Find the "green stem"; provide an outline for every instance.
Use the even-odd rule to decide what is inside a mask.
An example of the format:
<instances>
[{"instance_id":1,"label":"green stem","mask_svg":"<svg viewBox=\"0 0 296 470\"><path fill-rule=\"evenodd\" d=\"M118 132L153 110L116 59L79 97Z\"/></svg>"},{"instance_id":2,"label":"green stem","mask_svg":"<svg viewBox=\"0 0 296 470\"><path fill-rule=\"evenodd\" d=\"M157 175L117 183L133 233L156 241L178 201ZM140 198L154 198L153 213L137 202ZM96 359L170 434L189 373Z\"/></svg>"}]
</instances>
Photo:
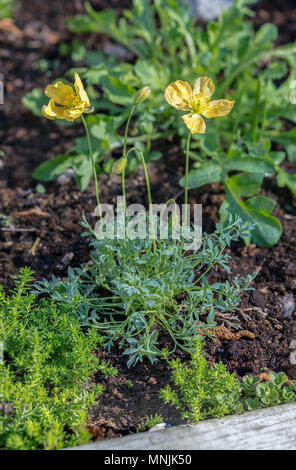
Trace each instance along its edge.
<instances>
[{"instance_id":1,"label":"green stem","mask_svg":"<svg viewBox=\"0 0 296 470\"><path fill-rule=\"evenodd\" d=\"M147 192L149 204L149 211L150 223L152 234L153 252L155 256L156 254L156 250L155 233L153 216L152 201L150 184L149 180L149 176L147 170L146 164L143 153L142 152L138 150L142 163L144 171L146 182Z\"/></svg>"},{"instance_id":2,"label":"green stem","mask_svg":"<svg viewBox=\"0 0 296 470\"><path fill-rule=\"evenodd\" d=\"M133 107L132 107L126 124L124 138L124 145L122 158L126 158L127 146L128 133L130 122L136 107L134 104ZM126 217L126 198L125 179L125 167L122 172L122 192L124 204L124 213Z\"/></svg>"},{"instance_id":3,"label":"green stem","mask_svg":"<svg viewBox=\"0 0 296 470\"><path fill-rule=\"evenodd\" d=\"M256 92L254 109L253 113L252 126L252 141L255 142L256 140L257 135L258 119L260 102L261 94L261 80L259 76L257 82L257 87Z\"/></svg>"},{"instance_id":4,"label":"green stem","mask_svg":"<svg viewBox=\"0 0 296 470\"><path fill-rule=\"evenodd\" d=\"M263 108L262 118L259 133L259 138L261 138L263 133L265 129L267 116L268 106L268 93L266 90L265 96Z\"/></svg>"},{"instance_id":5,"label":"green stem","mask_svg":"<svg viewBox=\"0 0 296 470\"><path fill-rule=\"evenodd\" d=\"M227 153L227 158L231 158L232 154L232 146L236 137L237 130L239 126L241 120L241 116L240 107L244 89L243 90L242 81L239 81L238 85L238 89L235 107L235 117L233 129L232 131L230 140Z\"/></svg>"},{"instance_id":6,"label":"green stem","mask_svg":"<svg viewBox=\"0 0 296 470\"><path fill-rule=\"evenodd\" d=\"M189 166L190 146L191 133L189 132L187 137L186 150L186 156L185 175L185 194L184 198L185 210L184 221L184 225L186 228L187 220L187 214L188 194L188 180Z\"/></svg>"},{"instance_id":7,"label":"green stem","mask_svg":"<svg viewBox=\"0 0 296 470\"><path fill-rule=\"evenodd\" d=\"M95 183L95 187L97 203L98 208L99 212L99 217L101 218L102 217L102 213L99 195L98 182L97 172L96 170L94 158L92 148L90 135L88 127L85 119L83 115L81 115L81 118L85 128L86 132L89 150L92 166L93 174Z\"/></svg>"}]
</instances>

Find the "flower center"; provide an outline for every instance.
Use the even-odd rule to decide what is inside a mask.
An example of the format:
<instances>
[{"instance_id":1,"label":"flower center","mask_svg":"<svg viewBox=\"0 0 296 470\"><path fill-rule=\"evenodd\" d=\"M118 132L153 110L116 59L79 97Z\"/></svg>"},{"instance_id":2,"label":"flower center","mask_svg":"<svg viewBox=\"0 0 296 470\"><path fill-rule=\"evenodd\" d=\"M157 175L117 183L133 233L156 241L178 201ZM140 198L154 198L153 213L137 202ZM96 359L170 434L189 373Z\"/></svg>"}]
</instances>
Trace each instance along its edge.
<instances>
[{"instance_id":1,"label":"flower center","mask_svg":"<svg viewBox=\"0 0 296 470\"><path fill-rule=\"evenodd\" d=\"M62 105L56 102L55 103L56 106L62 108L66 109L70 109L75 108L78 104L79 106L80 101L78 97L76 95L74 98L70 98L64 101L66 102Z\"/></svg>"},{"instance_id":2,"label":"flower center","mask_svg":"<svg viewBox=\"0 0 296 470\"><path fill-rule=\"evenodd\" d=\"M201 93L199 93L191 96L187 101L188 104L192 113L195 114L201 114L207 109L210 98L205 96Z\"/></svg>"}]
</instances>

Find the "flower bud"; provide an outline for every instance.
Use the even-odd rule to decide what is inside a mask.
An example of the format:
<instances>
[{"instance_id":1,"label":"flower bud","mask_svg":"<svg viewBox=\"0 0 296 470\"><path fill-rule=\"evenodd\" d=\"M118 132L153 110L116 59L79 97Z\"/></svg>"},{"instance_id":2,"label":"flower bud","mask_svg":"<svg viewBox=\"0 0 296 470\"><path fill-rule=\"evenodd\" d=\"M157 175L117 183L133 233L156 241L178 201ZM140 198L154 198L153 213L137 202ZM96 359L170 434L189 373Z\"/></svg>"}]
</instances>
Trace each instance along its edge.
<instances>
[{"instance_id":1,"label":"flower bud","mask_svg":"<svg viewBox=\"0 0 296 470\"><path fill-rule=\"evenodd\" d=\"M84 113L87 114L92 113L94 111L94 107L92 106L88 106L90 107L85 107L84 109Z\"/></svg>"},{"instance_id":2,"label":"flower bud","mask_svg":"<svg viewBox=\"0 0 296 470\"><path fill-rule=\"evenodd\" d=\"M134 96L134 104L137 105L141 103L146 100L149 96L151 92L150 88L146 86L146 87L141 88Z\"/></svg>"},{"instance_id":3,"label":"flower bud","mask_svg":"<svg viewBox=\"0 0 296 470\"><path fill-rule=\"evenodd\" d=\"M127 163L127 159L123 157L120 158L120 159L115 162L112 168L112 173L119 174L121 174L125 168L125 167Z\"/></svg>"}]
</instances>

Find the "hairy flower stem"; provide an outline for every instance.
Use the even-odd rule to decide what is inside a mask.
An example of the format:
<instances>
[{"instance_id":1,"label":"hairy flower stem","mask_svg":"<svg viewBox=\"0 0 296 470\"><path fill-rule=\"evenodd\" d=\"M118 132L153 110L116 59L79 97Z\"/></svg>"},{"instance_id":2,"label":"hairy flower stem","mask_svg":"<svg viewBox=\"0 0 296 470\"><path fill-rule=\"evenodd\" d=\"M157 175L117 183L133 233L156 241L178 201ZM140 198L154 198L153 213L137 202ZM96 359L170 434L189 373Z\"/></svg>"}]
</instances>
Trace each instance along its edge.
<instances>
[{"instance_id":1,"label":"hairy flower stem","mask_svg":"<svg viewBox=\"0 0 296 470\"><path fill-rule=\"evenodd\" d=\"M132 105L134 106L132 107L126 124L124 138L124 145L122 158L126 158L127 147L127 143L128 133L130 122L136 107L136 105ZM124 213L126 217L126 199L125 180L125 167L122 172L122 192L124 204Z\"/></svg>"},{"instance_id":2,"label":"hairy flower stem","mask_svg":"<svg viewBox=\"0 0 296 470\"><path fill-rule=\"evenodd\" d=\"M261 79L262 78L258 77L257 84L255 100L252 122L252 141L256 143L257 134L258 120L260 104L261 94Z\"/></svg>"},{"instance_id":3,"label":"hairy flower stem","mask_svg":"<svg viewBox=\"0 0 296 470\"><path fill-rule=\"evenodd\" d=\"M99 217L102 218L102 213L99 195L98 182L97 172L96 170L94 158L92 148L90 135L88 127L85 119L83 115L81 115L81 118L85 128L86 132L89 150L90 155L91 159L93 173L95 184L96 197L97 201L97 205L99 213Z\"/></svg>"},{"instance_id":4,"label":"hairy flower stem","mask_svg":"<svg viewBox=\"0 0 296 470\"><path fill-rule=\"evenodd\" d=\"M190 143L191 136L191 132L189 132L187 137L186 150L186 156L185 175L185 191L184 202L185 206L184 223L184 227L186 227L187 223L187 214L188 194L188 183L189 163Z\"/></svg>"},{"instance_id":5,"label":"hairy flower stem","mask_svg":"<svg viewBox=\"0 0 296 470\"><path fill-rule=\"evenodd\" d=\"M144 171L146 182L147 192L149 204L149 211L150 223L152 235L153 251L154 255L156 255L156 250L155 233L153 215L152 201L150 183L145 160L144 156L142 152L138 150L138 152L140 156Z\"/></svg>"}]
</instances>

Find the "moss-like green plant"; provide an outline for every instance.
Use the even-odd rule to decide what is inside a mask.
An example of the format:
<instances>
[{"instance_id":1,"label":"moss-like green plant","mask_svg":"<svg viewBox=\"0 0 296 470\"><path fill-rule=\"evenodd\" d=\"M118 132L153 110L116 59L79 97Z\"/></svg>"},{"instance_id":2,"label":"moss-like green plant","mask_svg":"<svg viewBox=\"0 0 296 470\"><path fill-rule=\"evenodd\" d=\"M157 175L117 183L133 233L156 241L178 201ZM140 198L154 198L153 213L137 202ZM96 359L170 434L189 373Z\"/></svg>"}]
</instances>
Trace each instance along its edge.
<instances>
[{"instance_id":1,"label":"moss-like green plant","mask_svg":"<svg viewBox=\"0 0 296 470\"><path fill-rule=\"evenodd\" d=\"M147 416L145 420L143 422L139 430L140 432L149 430L150 429L158 424L160 424L164 421L161 415L157 414L156 414L152 416Z\"/></svg>"},{"instance_id":2,"label":"moss-like green plant","mask_svg":"<svg viewBox=\"0 0 296 470\"><path fill-rule=\"evenodd\" d=\"M90 329L84 335L77 320L71 311L63 306L57 306L53 300L41 300L37 306L34 295L30 293L30 283L32 279L32 272L24 267L16 283L16 287L10 297L5 296L4 291L0 289L0 348L3 353L0 357L0 448L9 449L56 449L86 442L90 439L90 435L83 425L87 418L89 407L94 404L102 390L101 386L90 382L89 378L97 371L115 374L115 370L102 363L91 353L101 343L101 339L94 329Z\"/></svg>"},{"instance_id":3,"label":"moss-like green plant","mask_svg":"<svg viewBox=\"0 0 296 470\"><path fill-rule=\"evenodd\" d=\"M181 413L184 418L196 423L203 419L218 417L233 413L238 411L237 406L239 395L239 382L234 376L227 371L225 366L221 363L216 363L210 368L204 356L201 340L196 340L196 347L189 365L185 365L178 359L169 361L169 366L172 371L172 378L175 386L174 390L168 385L159 392L165 403L175 406Z\"/></svg>"},{"instance_id":4,"label":"moss-like green plant","mask_svg":"<svg viewBox=\"0 0 296 470\"><path fill-rule=\"evenodd\" d=\"M159 392L165 403L175 406L188 421L197 423L201 420L222 417L227 415L296 401L296 381L289 381L284 373L269 372L270 380L263 383L258 376L245 376L241 382L228 372L225 365L221 363L215 363L211 368L205 358L201 340L197 338L195 350L188 365L183 363L178 359L169 361L169 366L172 370L173 388L168 385Z\"/></svg>"}]
</instances>

